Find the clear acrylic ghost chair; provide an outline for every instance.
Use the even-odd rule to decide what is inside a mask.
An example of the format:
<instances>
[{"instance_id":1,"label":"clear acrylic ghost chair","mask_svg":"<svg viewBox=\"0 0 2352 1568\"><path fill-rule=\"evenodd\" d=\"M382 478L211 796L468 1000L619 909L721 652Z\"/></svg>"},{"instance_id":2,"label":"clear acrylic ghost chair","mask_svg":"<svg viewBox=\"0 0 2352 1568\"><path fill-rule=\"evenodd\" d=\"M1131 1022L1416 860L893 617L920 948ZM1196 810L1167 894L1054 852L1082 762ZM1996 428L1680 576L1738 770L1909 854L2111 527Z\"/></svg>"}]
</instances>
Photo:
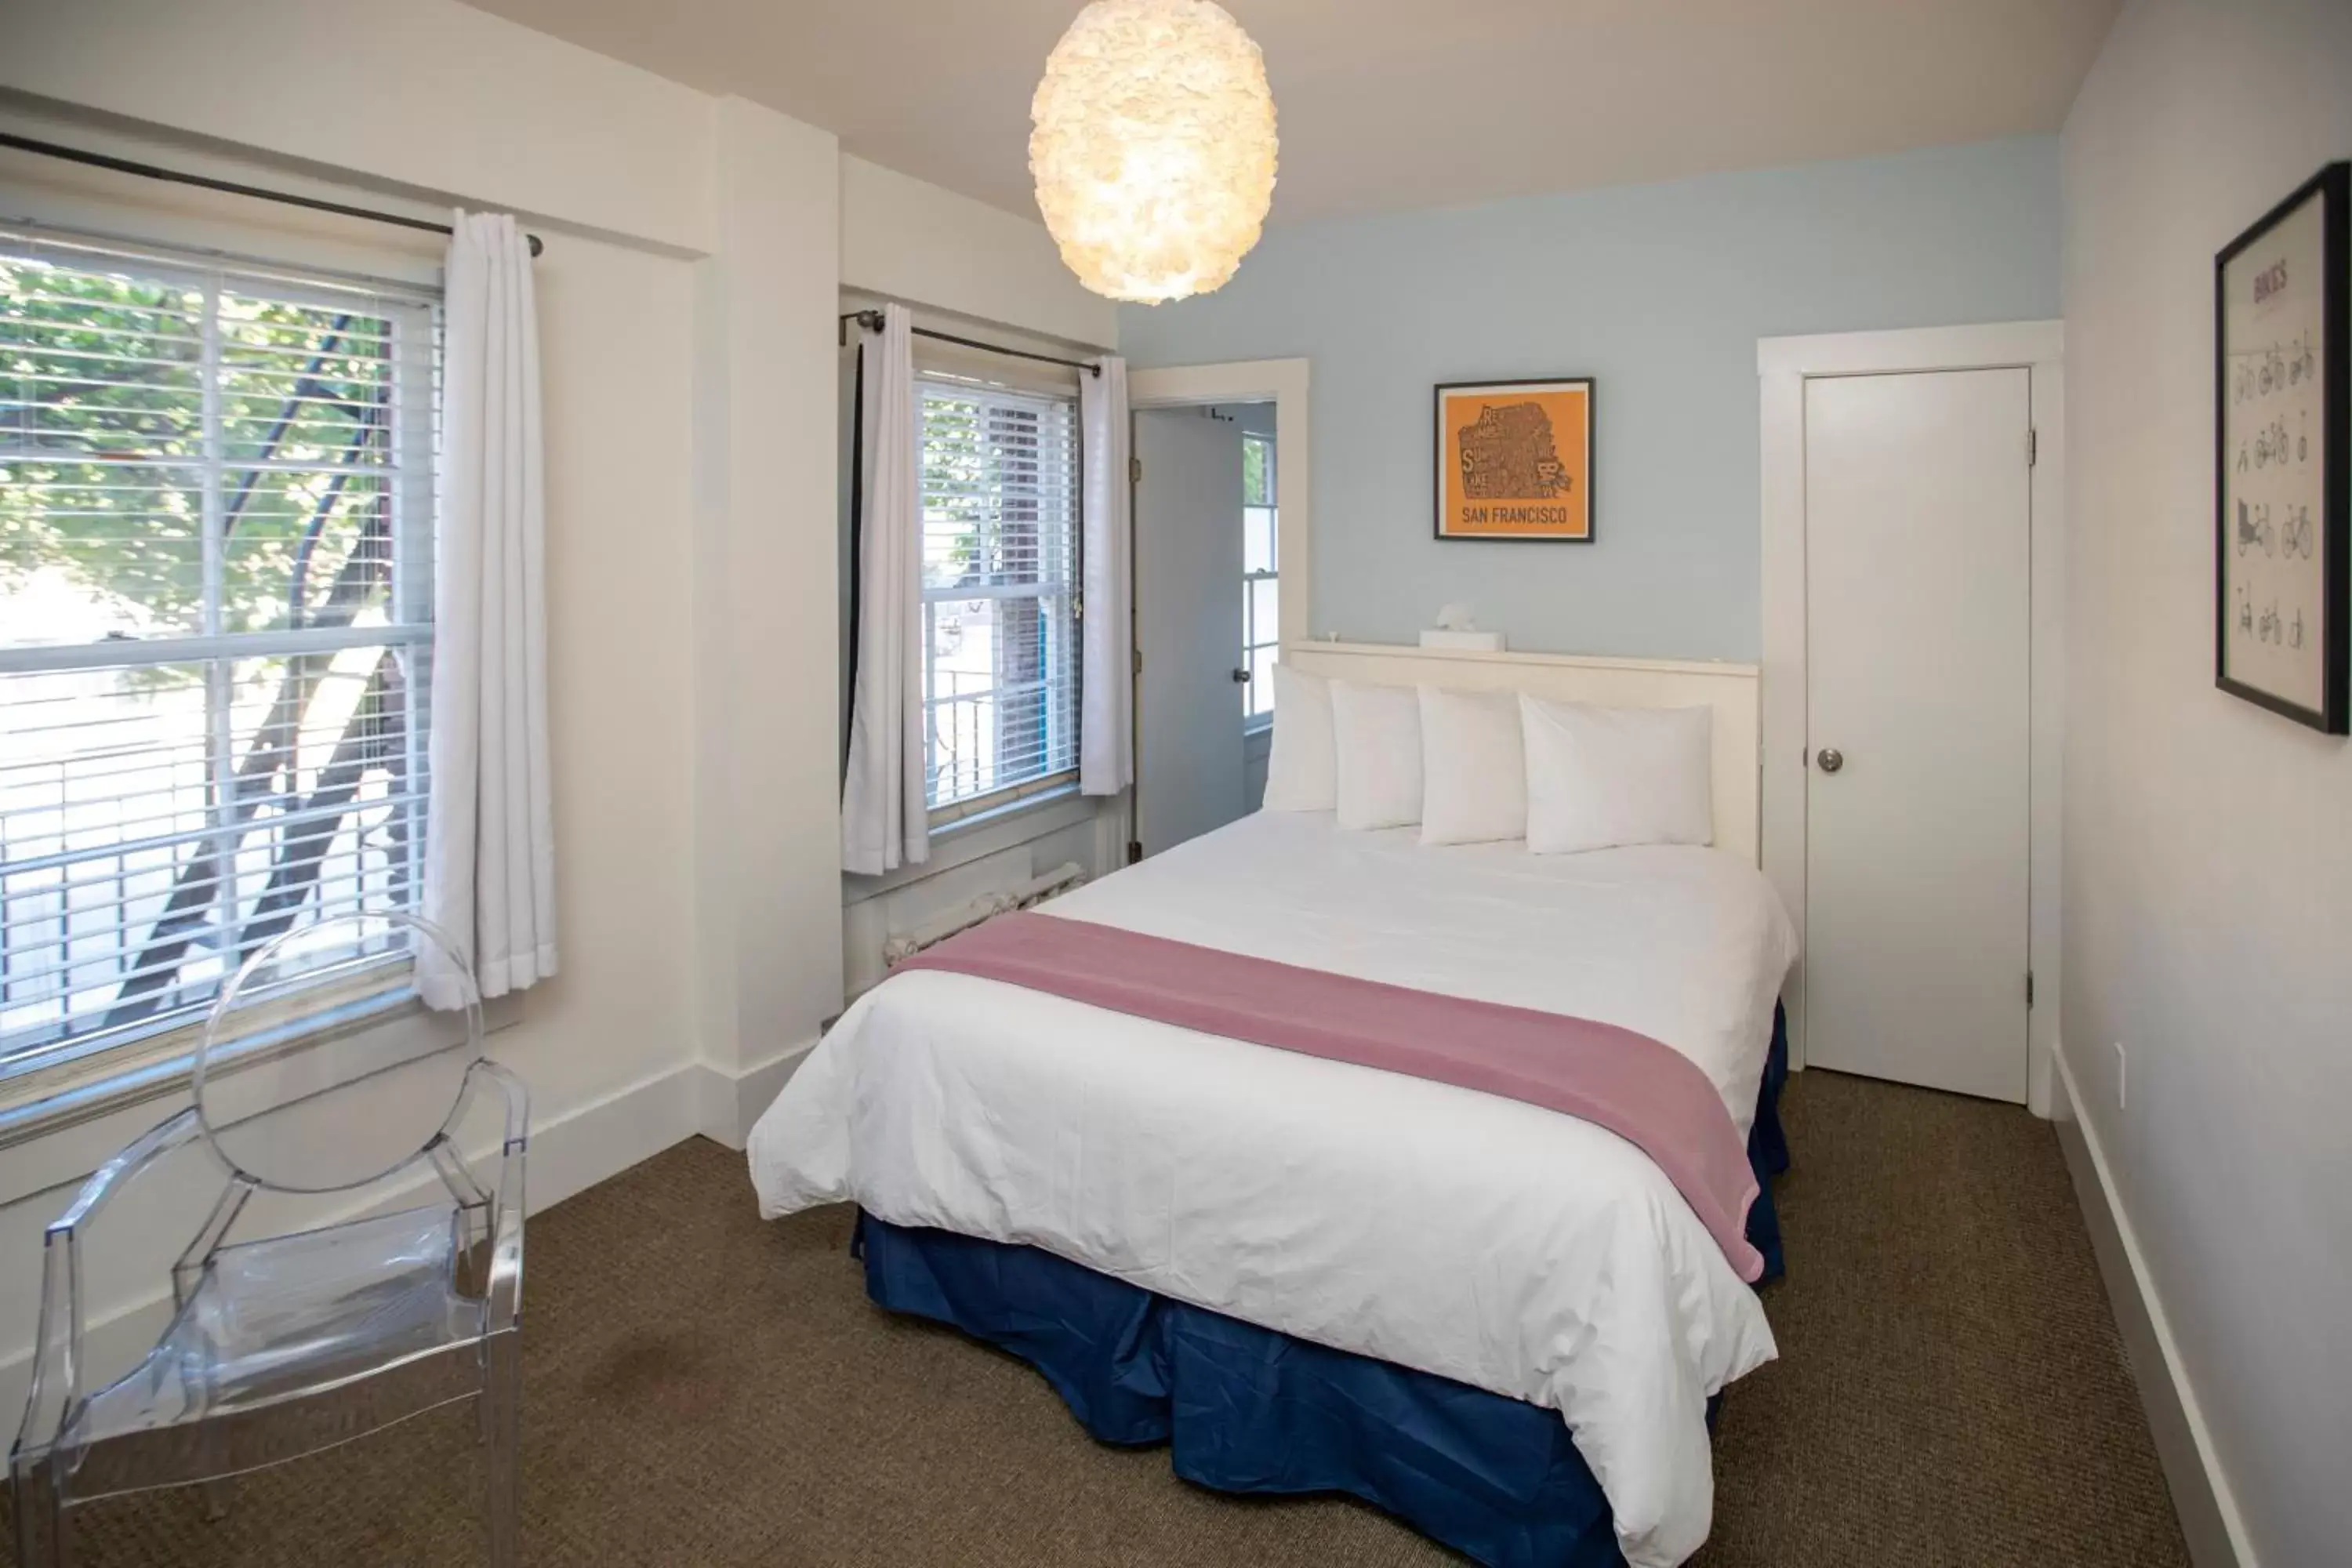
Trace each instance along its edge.
<instances>
[{"instance_id":1,"label":"clear acrylic ghost chair","mask_svg":"<svg viewBox=\"0 0 2352 1568\"><path fill-rule=\"evenodd\" d=\"M98 1170L45 1237L41 1303L30 1396L11 1460L22 1568L65 1568L72 1557L72 1510L93 1500L154 1488L203 1484L217 1508L226 1478L330 1447L444 1404L476 1402L487 1478L490 1561L501 1568L520 1563L519 1351L528 1100L519 1081L481 1056L480 1006L471 974L441 932L422 921L391 914L347 916L286 932L254 954L217 997L195 1059L193 1102ZM221 1183L208 1215L170 1270L174 1314L160 1340L131 1371L93 1389L83 1346L92 1223L143 1175L195 1163L202 1174L156 1183L148 1202L188 1208ZM460 1156L454 1137L481 1101L505 1126L495 1187L484 1188ZM230 1240L256 1193L274 1222L321 1203L358 1218Z\"/></svg>"}]
</instances>

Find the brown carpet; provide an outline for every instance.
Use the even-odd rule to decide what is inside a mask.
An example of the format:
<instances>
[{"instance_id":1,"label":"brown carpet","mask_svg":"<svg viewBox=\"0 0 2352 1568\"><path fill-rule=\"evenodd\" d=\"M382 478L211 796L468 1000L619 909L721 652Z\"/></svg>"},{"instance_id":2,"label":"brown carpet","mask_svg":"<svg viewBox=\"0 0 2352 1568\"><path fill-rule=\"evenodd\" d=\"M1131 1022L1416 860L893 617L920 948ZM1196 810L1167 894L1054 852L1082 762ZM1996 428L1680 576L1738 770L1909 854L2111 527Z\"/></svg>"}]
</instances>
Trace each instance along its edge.
<instances>
[{"instance_id":1,"label":"brown carpet","mask_svg":"<svg viewBox=\"0 0 2352 1568\"><path fill-rule=\"evenodd\" d=\"M1237 1501L1174 1479L1163 1451L1121 1452L1093 1444L1032 1371L950 1331L886 1317L863 1299L844 1208L761 1225L739 1155L696 1140L534 1219L526 1291L527 1542L531 1564L891 1565L1427 1564L1458 1561L1370 1509L1342 1500ZM1814 1071L1793 1079L1786 1106L1798 1166L1779 1187L1792 1274L1766 1295L1783 1358L1732 1389L1718 1434L1716 1534L1697 1563L1893 1567L2185 1564L2186 1557L2053 1133L2021 1110ZM304 1568L478 1562L477 1457L467 1416L444 1411L370 1440L240 1481L229 1518L209 1525L188 1493L117 1500L83 1513L84 1564Z\"/></svg>"}]
</instances>

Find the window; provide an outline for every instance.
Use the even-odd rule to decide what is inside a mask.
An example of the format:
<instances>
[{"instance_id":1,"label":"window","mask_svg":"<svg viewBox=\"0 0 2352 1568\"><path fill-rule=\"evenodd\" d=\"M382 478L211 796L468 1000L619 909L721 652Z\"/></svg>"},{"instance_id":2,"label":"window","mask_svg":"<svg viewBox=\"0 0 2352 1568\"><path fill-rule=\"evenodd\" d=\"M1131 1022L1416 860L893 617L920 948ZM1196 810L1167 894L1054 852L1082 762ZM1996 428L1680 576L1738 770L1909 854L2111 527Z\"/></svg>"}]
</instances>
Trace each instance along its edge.
<instances>
[{"instance_id":1,"label":"window","mask_svg":"<svg viewBox=\"0 0 2352 1568\"><path fill-rule=\"evenodd\" d=\"M432 298L0 231L0 1078L68 1060L190 1020L242 958L289 927L338 913L414 906L423 871L437 310Z\"/></svg>"},{"instance_id":2,"label":"window","mask_svg":"<svg viewBox=\"0 0 2352 1568\"><path fill-rule=\"evenodd\" d=\"M1077 468L1075 403L1066 398L929 376L921 379L925 696L929 796L937 824L1066 782L1076 771L1078 742Z\"/></svg>"},{"instance_id":3,"label":"window","mask_svg":"<svg viewBox=\"0 0 2352 1568\"><path fill-rule=\"evenodd\" d=\"M1278 612L1278 515L1276 482L1276 443L1273 436L1245 432L1243 437L1244 548L1242 626L1244 667L1249 672L1244 705L1245 722L1252 727L1271 721L1274 706L1273 669L1280 644Z\"/></svg>"}]
</instances>

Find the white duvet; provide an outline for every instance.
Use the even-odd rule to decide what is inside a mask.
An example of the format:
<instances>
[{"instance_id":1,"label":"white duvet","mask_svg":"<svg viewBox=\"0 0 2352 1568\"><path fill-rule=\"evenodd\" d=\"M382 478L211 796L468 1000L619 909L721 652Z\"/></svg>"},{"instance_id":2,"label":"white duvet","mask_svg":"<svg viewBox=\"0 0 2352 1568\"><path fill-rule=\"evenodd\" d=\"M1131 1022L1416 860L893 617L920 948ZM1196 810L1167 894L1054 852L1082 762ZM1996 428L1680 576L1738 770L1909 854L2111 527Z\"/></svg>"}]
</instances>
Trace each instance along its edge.
<instances>
[{"instance_id":1,"label":"white duvet","mask_svg":"<svg viewBox=\"0 0 2352 1568\"><path fill-rule=\"evenodd\" d=\"M885 1220L1035 1246L1155 1291L1306 1339L1407 1365L1559 1410L1608 1498L1633 1568L1680 1563L1708 1534L1713 1490L1705 1400L1776 1353L1761 1307L1679 1194L1645 1155L1610 1131L1559 1113L1476 1091L1202 1034L962 974L912 971L862 996L816 1047L752 1131L750 1163L764 1216L852 1198ZM1259 814L1053 901L1050 913L1398 984L1607 1021L1663 1040L1707 1071L1744 1133L1751 1120L1776 995L1795 952L1791 923L1758 870L1720 850L1661 847L1536 858L1517 843L1423 849L1411 831L1342 833L1328 814Z\"/></svg>"}]
</instances>

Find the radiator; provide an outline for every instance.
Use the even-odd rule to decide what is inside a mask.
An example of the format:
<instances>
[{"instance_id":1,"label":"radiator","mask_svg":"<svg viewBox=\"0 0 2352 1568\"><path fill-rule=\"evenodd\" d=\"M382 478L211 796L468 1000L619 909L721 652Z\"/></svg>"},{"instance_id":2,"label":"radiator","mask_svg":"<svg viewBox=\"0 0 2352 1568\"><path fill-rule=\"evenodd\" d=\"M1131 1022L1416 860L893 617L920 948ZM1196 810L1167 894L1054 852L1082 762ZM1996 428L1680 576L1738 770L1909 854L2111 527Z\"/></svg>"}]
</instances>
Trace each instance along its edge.
<instances>
[{"instance_id":1,"label":"radiator","mask_svg":"<svg viewBox=\"0 0 2352 1568\"><path fill-rule=\"evenodd\" d=\"M1088 880L1084 868L1074 860L1017 886L984 894L907 932L894 934L886 941L883 952L886 968L894 968L913 955L1002 913L1028 908Z\"/></svg>"}]
</instances>

